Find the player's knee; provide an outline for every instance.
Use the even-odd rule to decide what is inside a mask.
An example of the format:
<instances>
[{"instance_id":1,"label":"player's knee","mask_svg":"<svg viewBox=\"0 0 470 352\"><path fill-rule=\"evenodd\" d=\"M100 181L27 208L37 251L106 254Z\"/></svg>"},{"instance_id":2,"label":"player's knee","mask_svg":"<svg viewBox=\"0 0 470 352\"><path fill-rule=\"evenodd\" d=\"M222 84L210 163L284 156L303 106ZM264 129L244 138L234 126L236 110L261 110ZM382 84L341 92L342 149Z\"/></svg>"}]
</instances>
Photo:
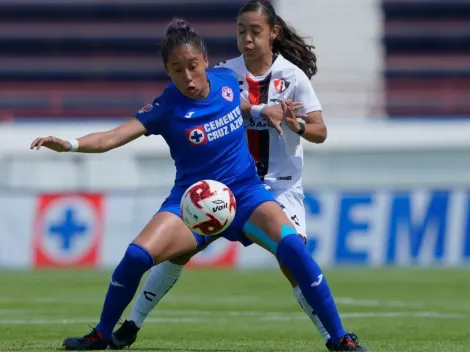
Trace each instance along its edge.
<instances>
[{"instance_id":1,"label":"player's knee","mask_svg":"<svg viewBox=\"0 0 470 352\"><path fill-rule=\"evenodd\" d=\"M153 258L154 266L168 259L168 256L166 252L167 246L163 243L157 246L153 243L144 238L137 237L131 244L140 248L149 254Z\"/></svg>"},{"instance_id":2,"label":"player's knee","mask_svg":"<svg viewBox=\"0 0 470 352\"><path fill-rule=\"evenodd\" d=\"M145 271L149 269L154 265L154 261L152 256L147 249L135 243L131 243L128 247L125 253L124 258L125 261L134 267L144 268L142 269Z\"/></svg>"},{"instance_id":3,"label":"player's knee","mask_svg":"<svg viewBox=\"0 0 470 352\"><path fill-rule=\"evenodd\" d=\"M177 265L181 265L183 266L187 264L190 260L192 257L192 255L183 255L178 257L177 257L170 260L170 262Z\"/></svg>"},{"instance_id":4,"label":"player's knee","mask_svg":"<svg viewBox=\"0 0 470 352\"><path fill-rule=\"evenodd\" d=\"M282 264L286 263L288 258L297 257L295 256L302 255L306 251L306 247L301 237L296 234L291 234L283 237L281 241L277 247L277 256Z\"/></svg>"},{"instance_id":5,"label":"player's knee","mask_svg":"<svg viewBox=\"0 0 470 352\"><path fill-rule=\"evenodd\" d=\"M171 263L179 265L185 265L190 261L192 257L200 252L206 248L213 242L221 236L213 236L212 238L208 236L196 235L194 234L197 244L197 248L194 250L190 252L171 259L170 260Z\"/></svg>"}]
</instances>

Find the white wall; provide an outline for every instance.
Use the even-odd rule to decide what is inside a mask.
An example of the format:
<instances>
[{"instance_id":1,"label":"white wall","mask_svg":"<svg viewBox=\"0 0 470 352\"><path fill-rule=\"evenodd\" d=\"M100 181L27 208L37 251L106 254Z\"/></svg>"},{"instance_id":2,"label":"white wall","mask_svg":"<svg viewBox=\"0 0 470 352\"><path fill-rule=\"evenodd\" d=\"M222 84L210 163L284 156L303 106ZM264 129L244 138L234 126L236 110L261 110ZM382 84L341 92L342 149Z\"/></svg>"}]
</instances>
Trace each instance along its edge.
<instances>
[{"instance_id":1,"label":"white wall","mask_svg":"<svg viewBox=\"0 0 470 352\"><path fill-rule=\"evenodd\" d=\"M347 124L333 119L328 125L328 139L323 145L305 144L305 160L304 185L308 188L352 188L385 187L390 188L424 186L433 187L470 186L470 122L459 121L423 122L358 121L352 120ZM24 189L57 190L85 189L90 190L139 189L153 189L157 186L169 189L173 183L175 172L173 162L169 155L168 148L160 137L142 138L122 148L103 155L95 154L58 154L47 150L31 151L28 146L34 138L40 135L54 135L67 139L114 127L116 123L105 123L77 125L67 124L0 125L0 187Z\"/></svg>"},{"instance_id":2,"label":"white wall","mask_svg":"<svg viewBox=\"0 0 470 352\"><path fill-rule=\"evenodd\" d=\"M379 0L278 0L275 4L278 13L304 36L312 37L318 57L319 73L311 80L323 105L325 118L357 118L380 117L384 116L383 105L383 84L382 79L383 55L381 42L382 30L382 20Z\"/></svg>"}]
</instances>

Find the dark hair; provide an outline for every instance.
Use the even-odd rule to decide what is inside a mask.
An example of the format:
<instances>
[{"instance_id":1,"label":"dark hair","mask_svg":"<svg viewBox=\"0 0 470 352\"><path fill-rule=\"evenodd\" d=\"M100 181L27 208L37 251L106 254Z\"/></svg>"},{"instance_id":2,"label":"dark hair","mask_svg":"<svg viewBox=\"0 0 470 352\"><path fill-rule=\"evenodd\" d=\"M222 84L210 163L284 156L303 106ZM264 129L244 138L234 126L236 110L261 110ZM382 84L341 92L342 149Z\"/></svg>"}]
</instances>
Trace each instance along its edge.
<instances>
[{"instance_id":1,"label":"dark hair","mask_svg":"<svg viewBox=\"0 0 470 352\"><path fill-rule=\"evenodd\" d=\"M178 46L187 44L191 44L199 50L204 56L207 60L207 50L205 44L200 36L190 27L186 21L180 18L174 18L170 23L167 28L165 37L163 41L162 48L162 58L163 62L166 66L168 59L169 54L174 48Z\"/></svg>"},{"instance_id":2,"label":"dark hair","mask_svg":"<svg viewBox=\"0 0 470 352\"><path fill-rule=\"evenodd\" d=\"M260 12L268 17L268 22L271 28L278 24L280 31L278 36L273 42L273 51L281 54L289 61L301 69L306 74L309 79L317 73L317 58L313 50L316 48L312 45L307 44L305 38L300 37L293 28L286 23L281 17L277 15L273 7L268 1L260 0L251 0L240 9L238 16L246 12Z\"/></svg>"}]
</instances>

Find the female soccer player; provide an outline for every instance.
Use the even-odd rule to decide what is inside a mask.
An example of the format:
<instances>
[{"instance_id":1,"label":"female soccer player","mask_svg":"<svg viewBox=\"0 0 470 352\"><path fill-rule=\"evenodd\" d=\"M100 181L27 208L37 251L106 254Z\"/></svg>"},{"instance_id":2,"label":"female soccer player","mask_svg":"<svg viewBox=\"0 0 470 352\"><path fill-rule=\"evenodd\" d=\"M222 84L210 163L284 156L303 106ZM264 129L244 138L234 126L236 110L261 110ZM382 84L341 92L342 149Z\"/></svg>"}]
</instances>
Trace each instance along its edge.
<instances>
[{"instance_id":1,"label":"female soccer player","mask_svg":"<svg viewBox=\"0 0 470 352\"><path fill-rule=\"evenodd\" d=\"M123 258L113 273L99 322L92 332L82 337L65 338L63 345L67 350L101 350L107 348L114 328L124 310L132 299L143 274L153 266L171 258L194 251L198 246L199 237L194 235L181 219L179 205L183 192L194 182L204 179L214 179L224 183L231 189L237 199L237 210L235 219L223 237L246 244L257 243L274 254L278 259L293 275L307 301L315 310L331 336L334 346L348 346L351 339L345 332L327 283L318 265L313 259L290 221L257 175L255 163L249 152L244 131L240 103L239 83L232 70L224 69L208 69L207 53L203 41L184 21L176 20L170 24L163 45L162 58L172 82L154 102L138 112L131 120L110 131L94 133L69 142L56 137L37 138L31 145L31 149L45 147L58 152L70 151L88 153L101 153L124 145L144 135L162 135L169 146L176 168L176 180L170 194L157 213L128 247ZM226 133L215 133L219 137L208 139L209 128L218 124ZM283 107L287 115L293 116L291 108L284 103Z\"/></svg>"},{"instance_id":2,"label":"female soccer player","mask_svg":"<svg viewBox=\"0 0 470 352\"><path fill-rule=\"evenodd\" d=\"M309 45L277 15L271 4L263 1L256 0L249 2L241 8L237 18L238 30L238 47L242 55L234 59L218 64L219 67L228 67L236 72L240 83L242 101L249 102L254 116L246 122L250 151L255 159L259 175L270 188L286 214L293 222L299 234L305 235L306 230L302 183L303 155L301 137L313 143L322 143L326 138L326 128L322 119L321 106L309 80L316 72L316 57ZM149 313L173 286L180 276L184 265L189 261L190 257L206 246L202 246L193 253L180 258L162 263L152 268L129 317L113 335L111 345L116 348L128 346L135 342L139 330ZM286 99L292 99L305 106L300 112L305 124L297 121L296 116L290 114L282 127L283 138L279 138L277 131L270 127L268 122L259 116L259 111L268 116L276 112L276 104ZM293 286L294 296L322 335L329 349L333 348L332 340L318 317L308 303L294 279L281 265L285 274ZM357 343L357 337L351 333L353 343Z\"/></svg>"}]
</instances>

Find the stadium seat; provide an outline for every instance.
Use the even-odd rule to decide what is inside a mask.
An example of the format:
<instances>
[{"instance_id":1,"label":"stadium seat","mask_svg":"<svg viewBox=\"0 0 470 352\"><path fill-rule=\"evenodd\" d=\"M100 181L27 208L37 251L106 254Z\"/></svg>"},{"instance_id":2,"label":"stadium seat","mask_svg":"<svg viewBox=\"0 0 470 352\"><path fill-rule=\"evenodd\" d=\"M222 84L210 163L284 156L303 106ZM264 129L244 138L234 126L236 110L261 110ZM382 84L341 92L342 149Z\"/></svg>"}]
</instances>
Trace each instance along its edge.
<instances>
[{"instance_id":1,"label":"stadium seat","mask_svg":"<svg viewBox=\"0 0 470 352\"><path fill-rule=\"evenodd\" d=\"M102 0L84 1L36 0L24 2L0 0L0 112L0 119L16 118L85 117L126 117L133 114L161 91L167 79L160 60L160 45L167 23L174 17L184 17L206 40L213 64L223 59L237 55L235 17L242 1L206 0L196 2L189 0L127 0L116 2Z\"/></svg>"},{"instance_id":2,"label":"stadium seat","mask_svg":"<svg viewBox=\"0 0 470 352\"><path fill-rule=\"evenodd\" d=\"M386 55L384 73L386 92L386 112L393 118L420 117L461 117L470 115L470 44L470 2L466 0L442 0L430 1L408 0L384 0L382 6L385 20L383 41Z\"/></svg>"}]
</instances>

